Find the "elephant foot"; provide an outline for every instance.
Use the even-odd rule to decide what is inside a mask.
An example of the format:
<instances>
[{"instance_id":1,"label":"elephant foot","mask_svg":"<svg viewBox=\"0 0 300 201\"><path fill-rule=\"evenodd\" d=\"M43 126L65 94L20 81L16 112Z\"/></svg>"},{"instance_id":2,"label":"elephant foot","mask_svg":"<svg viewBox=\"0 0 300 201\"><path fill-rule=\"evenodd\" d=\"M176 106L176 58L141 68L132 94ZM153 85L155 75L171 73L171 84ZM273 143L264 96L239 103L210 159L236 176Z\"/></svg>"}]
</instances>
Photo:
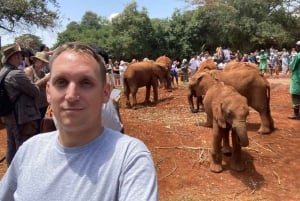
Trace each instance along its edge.
<instances>
[{"instance_id":1,"label":"elephant foot","mask_svg":"<svg viewBox=\"0 0 300 201\"><path fill-rule=\"evenodd\" d=\"M191 109L191 112L194 113L198 113L198 110L196 109Z\"/></svg>"},{"instance_id":2,"label":"elephant foot","mask_svg":"<svg viewBox=\"0 0 300 201\"><path fill-rule=\"evenodd\" d=\"M212 128L212 124L210 124L206 122L198 122L194 124L197 126L205 127L209 128Z\"/></svg>"},{"instance_id":3,"label":"elephant foot","mask_svg":"<svg viewBox=\"0 0 300 201\"><path fill-rule=\"evenodd\" d=\"M222 165L220 164L211 163L210 166L210 170L215 173L219 173L222 172L223 168L222 170Z\"/></svg>"},{"instance_id":4,"label":"elephant foot","mask_svg":"<svg viewBox=\"0 0 300 201\"><path fill-rule=\"evenodd\" d=\"M147 106L151 104L151 102L150 101L146 101L146 99L143 103L143 105Z\"/></svg>"},{"instance_id":5,"label":"elephant foot","mask_svg":"<svg viewBox=\"0 0 300 201\"><path fill-rule=\"evenodd\" d=\"M222 153L226 156L231 156L232 154L232 148L229 146L223 146L222 149Z\"/></svg>"},{"instance_id":6,"label":"elephant foot","mask_svg":"<svg viewBox=\"0 0 300 201\"><path fill-rule=\"evenodd\" d=\"M240 172L245 170L245 166L242 161L232 161L230 165L231 169L236 171Z\"/></svg>"},{"instance_id":7,"label":"elephant foot","mask_svg":"<svg viewBox=\"0 0 300 201\"><path fill-rule=\"evenodd\" d=\"M266 128L260 127L258 131L257 132L261 134L269 134L273 131L269 128Z\"/></svg>"},{"instance_id":8,"label":"elephant foot","mask_svg":"<svg viewBox=\"0 0 300 201\"><path fill-rule=\"evenodd\" d=\"M201 107L197 110L200 112L205 112L205 111L204 107L200 106Z\"/></svg>"}]
</instances>

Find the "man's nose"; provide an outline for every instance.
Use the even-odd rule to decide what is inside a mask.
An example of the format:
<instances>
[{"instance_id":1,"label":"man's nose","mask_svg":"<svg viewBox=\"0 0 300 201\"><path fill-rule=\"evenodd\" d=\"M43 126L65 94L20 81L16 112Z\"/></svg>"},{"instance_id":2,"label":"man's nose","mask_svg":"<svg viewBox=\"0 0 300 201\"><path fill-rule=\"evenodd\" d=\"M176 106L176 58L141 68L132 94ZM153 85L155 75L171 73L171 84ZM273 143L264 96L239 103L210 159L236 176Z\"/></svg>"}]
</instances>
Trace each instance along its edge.
<instances>
[{"instance_id":1,"label":"man's nose","mask_svg":"<svg viewBox=\"0 0 300 201\"><path fill-rule=\"evenodd\" d=\"M80 96L79 97L78 89L75 83L70 83L67 89L66 94L66 99L69 101L74 101L78 100Z\"/></svg>"}]
</instances>

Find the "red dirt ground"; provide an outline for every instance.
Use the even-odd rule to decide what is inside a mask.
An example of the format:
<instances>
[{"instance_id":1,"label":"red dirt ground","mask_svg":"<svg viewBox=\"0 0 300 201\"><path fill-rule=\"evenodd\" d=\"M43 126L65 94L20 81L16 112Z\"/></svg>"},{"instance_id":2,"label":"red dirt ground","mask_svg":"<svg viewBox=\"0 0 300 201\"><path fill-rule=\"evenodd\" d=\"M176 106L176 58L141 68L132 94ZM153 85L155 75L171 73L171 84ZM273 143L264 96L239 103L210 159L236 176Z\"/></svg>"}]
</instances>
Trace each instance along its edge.
<instances>
[{"instance_id":1,"label":"red dirt ground","mask_svg":"<svg viewBox=\"0 0 300 201\"><path fill-rule=\"evenodd\" d=\"M289 78L282 78L278 79L269 79L271 86L271 111L275 124L276 130L269 135L262 135L255 132L259 127L260 120L257 111L251 110L247 120L248 124L248 134L250 141L250 145L243 149L243 160L246 166L246 170L242 172L231 171L228 165L229 157L223 157L224 171L217 174L209 171L209 162L207 157L211 141L211 129L199 126L201 122L205 121L205 113L192 114L187 103L187 87L181 84L171 92L159 89L159 103L154 106L145 107L141 105L135 110L125 108L125 100L122 96L120 112L125 126L125 132L144 141L152 153L158 175L159 191L159 197L161 201L167 201L230 200L240 200L244 201L255 200L300 200L300 159L299 155L300 135L300 121L286 119L292 112L290 96L288 92L289 84ZM4 155L6 147L5 138L5 130L2 129L0 135L0 157ZM143 102L145 89L141 88L138 94L138 102ZM5 161L0 166L0 179L6 170Z\"/></svg>"}]
</instances>

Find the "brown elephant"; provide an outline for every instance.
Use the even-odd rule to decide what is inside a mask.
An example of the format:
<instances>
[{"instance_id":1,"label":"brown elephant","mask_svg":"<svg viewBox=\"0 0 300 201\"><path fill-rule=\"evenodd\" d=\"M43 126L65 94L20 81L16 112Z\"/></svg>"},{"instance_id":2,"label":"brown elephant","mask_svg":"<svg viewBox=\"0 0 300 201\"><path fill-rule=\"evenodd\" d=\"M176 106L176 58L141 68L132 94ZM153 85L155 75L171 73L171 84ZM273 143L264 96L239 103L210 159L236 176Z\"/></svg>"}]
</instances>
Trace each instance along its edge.
<instances>
[{"instance_id":1,"label":"brown elephant","mask_svg":"<svg viewBox=\"0 0 300 201\"><path fill-rule=\"evenodd\" d=\"M155 60L155 62L160 63L166 64L165 65L169 68L167 69L171 70L172 60L168 57L164 55L159 57Z\"/></svg>"},{"instance_id":2,"label":"brown elephant","mask_svg":"<svg viewBox=\"0 0 300 201\"><path fill-rule=\"evenodd\" d=\"M240 171L244 170L244 165L241 159L241 147L249 146L249 140L247 135L246 120L249 113L249 108L247 103L247 99L236 91L232 86L226 85L222 82L218 82L209 88L204 97L203 102L205 110L207 114L207 121L211 121L213 126L212 132L213 132L212 148L210 151L210 170L214 172L222 172L222 140L223 142L223 149L230 149L229 144L229 135L231 130L232 147L231 166L232 170Z\"/></svg>"},{"instance_id":3,"label":"brown elephant","mask_svg":"<svg viewBox=\"0 0 300 201\"><path fill-rule=\"evenodd\" d=\"M217 63L211 58L209 58L199 64L197 72L202 72L210 70L214 70L217 69Z\"/></svg>"},{"instance_id":4,"label":"brown elephant","mask_svg":"<svg viewBox=\"0 0 300 201\"><path fill-rule=\"evenodd\" d=\"M247 98L249 106L256 110L259 114L261 119L261 125L258 132L266 134L272 132L274 129L274 124L273 120L271 116L270 105L270 86L269 82L256 71L247 69L241 67L234 70L223 71L217 70L206 71L194 74L190 80L189 84L189 88L188 101L192 112L195 112L196 110L193 103L193 97L199 97L206 94L207 90L214 84L219 81L221 81L228 85L233 86L239 93ZM213 126L208 124L207 126Z\"/></svg>"},{"instance_id":5,"label":"brown elephant","mask_svg":"<svg viewBox=\"0 0 300 201\"><path fill-rule=\"evenodd\" d=\"M236 61L232 61L228 63L227 63L224 68L224 69L222 70L227 71L243 68L244 69L257 71L257 73L260 73L259 70L258 66L256 64L249 62L242 62Z\"/></svg>"},{"instance_id":6,"label":"brown elephant","mask_svg":"<svg viewBox=\"0 0 300 201\"><path fill-rule=\"evenodd\" d=\"M167 83L167 88L171 88L171 79L169 71L165 64L154 62L144 61L142 62L130 63L124 73L124 93L126 97L126 103L127 107L134 107L137 103L136 95L139 88L146 86L146 95L144 103L149 104L150 102L150 90L152 85L154 98L154 103L158 103L158 81ZM133 99L131 106L130 99L130 93Z\"/></svg>"},{"instance_id":7,"label":"brown elephant","mask_svg":"<svg viewBox=\"0 0 300 201\"><path fill-rule=\"evenodd\" d=\"M217 65L215 61L211 58L207 59L199 64L198 68L197 73L205 72L210 70L214 70L217 69ZM190 104L190 108L192 113L195 113L199 111L204 111L203 109L203 105L202 100L203 102L203 96L201 96L195 97L196 101L196 109L194 109L193 98L194 97L190 94L192 96L188 96L188 101Z\"/></svg>"}]
</instances>

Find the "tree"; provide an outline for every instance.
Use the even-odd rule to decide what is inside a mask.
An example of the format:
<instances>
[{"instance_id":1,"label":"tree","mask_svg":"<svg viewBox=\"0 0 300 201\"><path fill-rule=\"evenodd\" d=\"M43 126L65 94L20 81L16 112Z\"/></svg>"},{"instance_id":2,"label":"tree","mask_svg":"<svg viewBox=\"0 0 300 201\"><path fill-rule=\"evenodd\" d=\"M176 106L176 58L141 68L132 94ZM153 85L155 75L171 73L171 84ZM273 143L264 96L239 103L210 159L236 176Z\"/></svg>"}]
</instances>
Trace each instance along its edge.
<instances>
[{"instance_id":1,"label":"tree","mask_svg":"<svg viewBox=\"0 0 300 201\"><path fill-rule=\"evenodd\" d=\"M152 58L156 56L153 52L155 42L154 37L154 31L150 20L147 13L147 10L143 7L142 11L138 11L136 2L132 2L125 7L124 11L117 16L112 19L112 29L114 37L111 46L114 50L114 54L118 59L120 58L129 60L133 57L139 59L146 57L150 57Z\"/></svg>"},{"instance_id":2,"label":"tree","mask_svg":"<svg viewBox=\"0 0 300 201\"><path fill-rule=\"evenodd\" d=\"M54 0L0 0L0 29L10 32L14 32L18 29L26 29L35 26L38 28L48 28L48 27L52 28L57 25L58 15L59 11L49 9L48 6L52 4L54 8L59 8L58 3Z\"/></svg>"}]
</instances>

